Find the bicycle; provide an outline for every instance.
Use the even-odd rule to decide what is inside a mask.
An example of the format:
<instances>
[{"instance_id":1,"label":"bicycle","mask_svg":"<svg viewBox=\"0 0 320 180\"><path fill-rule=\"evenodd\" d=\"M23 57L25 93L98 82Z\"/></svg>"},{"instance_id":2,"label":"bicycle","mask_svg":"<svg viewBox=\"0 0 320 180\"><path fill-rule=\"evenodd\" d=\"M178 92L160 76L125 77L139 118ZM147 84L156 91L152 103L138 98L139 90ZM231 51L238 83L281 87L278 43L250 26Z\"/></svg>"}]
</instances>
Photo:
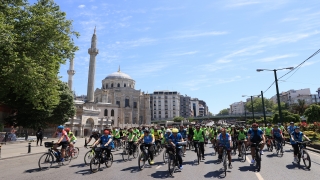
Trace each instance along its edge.
<instances>
[{"instance_id":1,"label":"bicycle","mask_svg":"<svg viewBox=\"0 0 320 180\"><path fill-rule=\"evenodd\" d=\"M122 157L125 162L129 160L130 160L130 156L132 155L134 159L135 158L137 157L139 153L138 146L136 146L134 154L133 152L134 148L133 150L133 143L131 147L130 145L127 141L125 144L126 146L124 148L122 153Z\"/></svg>"},{"instance_id":2,"label":"bicycle","mask_svg":"<svg viewBox=\"0 0 320 180\"><path fill-rule=\"evenodd\" d=\"M272 138L268 137L267 138L267 148L269 152L272 152L273 150L273 146L274 146Z\"/></svg>"},{"instance_id":3,"label":"bicycle","mask_svg":"<svg viewBox=\"0 0 320 180\"><path fill-rule=\"evenodd\" d=\"M197 154L197 161L199 165L200 163L201 155L200 154L199 141L192 141L194 142L194 146Z\"/></svg>"},{"instance_id":4,"label":"bicycle","mask_svg":"<svg viewBox=\"0 0 320 180\"><path fill-rule=\"evenodd\" d=\"M89 165L91 160L92 160L93 157L95 157L95 153L94 149L89 150L87 153L86 153L84 157L84 161L86 165ZM85 145L85 146L88 150L87 145ZM89 145L90 147L92 146L90 145Z\"/></svg>"},{"instance_id":5,"label":"bicycle","mask_svg":"<svg viewBox=\"0 0 320 180\"><path fill-rule=\"evenodd\" d=\"M230 150L232 150L231 153L232 155L236 155L237 153L237 142L236 141L232 141L233 143L233 148Z\"/></svg>"},{"instance_id":6,"label":"bicycle","mask_svg":"<svg viewBox=\"0 0 320 180\"><path fill-rule=\"evenodd\" d=\"M161 140L156 140L155 143L155 155L158 155L156 154L160 155L161 151Z\"/></svg>"},{"instance_id":7,"label":"bicycle","mask_svg":"<svg viewBox=\"0 0 320 180\"><path fill-rule=\"evenodd\" d=\"M100 168L100 164L102 164L104 163L107 168L111 167L111 166L113 162L113 156L111 152L110 153L110 158L107 158L107 155L105 151L103 151L101 147L90 147L95 151L95 155L94 158L91 159L90 164L90 169L92 173L93 173L97 172Z\"/></svg>"},{"instance_id":8,"label":"bicycle","mask_svg":"<svg viewBox=\"0 0 320 180\"><path fill-rule=\"evenodd\" d=\"M307 141L303 142L295 142L297 143L299 147L298 158L298 162L297 162L300 167L301 158L303 160L304 164L307 169L310 169L311 165L311 160L309 155L307 151L306 150L305 145L310 143L312 141Z\"/></svg>"},{"instance_id":9,"label":"bicycle","mask_svg":"<svg viewBox=\"0 0 320 180\"><path fill-rule=\"evenodd\" d=\"M167 148L164 152L163 150L163 160L165 164L168 162L169 154L167 151Z\"/></svg>"},{"instance_id":10,"label":"bicycle","mask_svg":"<svg viewBox=\"0 0 320 180\"><path fill-rule=\"evenodd\" d=\"M255 165L258 172L261 170L261 158L260 147L260 143L253 143L253 144L255 148L255 156L254 161L255 159L255 164L253 165Z\"/></svg>"},{"instance_id":11,"label":"bicycle","mask_svg":"<svg viewBox=\"0 0 320 180\"><path fill-rule=\"evenodd\" d=\"M68 155L69 156L73 158L74 159L76 159L79 155L80 150L79 149L78 147L74 147L72 150L69 145L66 150L66 152Z\"/></svg>"},{"instance_id":12,"label":"bicycle","mask_svg":"<svg viewBox=\"0 0 320 180\"><path fill-rule=\"evenodd\" d=\"M243 140L239 141L241 142L240 152L239 152L241 157L240 158L242 159L241 162L245 162L246 160L246 147L245 142L247 142Z\"/></svg>"},{"instance_id":13,"label":"bicycle","mask_svg":"<svg viewBox=\"0 0 320 180\"><path fill-rule=\"evenodd\" d=\"M226 174L228 166L227 150L227 147L225 146L223 146L222 159L223 165L223 169L226 177Z\"/></svg>"},{"instance_id":14,"label":"bicycle","mask_svg":"<svg viewBox=\"0 0 320 180\"><path fill-rule=\"evenodd\" d=\"M71 161L72 158L68 158L70 157L66 154L64 162L60 162L60 157L59 153L61 152L58 153L53 150L53 147L54 143L52 142L45 142L44 144L46 148L49 148L47 153L45 153L39 158L38 165L40 170L45 170L51 168L54 163L58 163L58 165L68 165Z\"/></svg>"},{"instance_id":15,"label":"bicycle","mask_svg":"<svg viewBox=\"0 0 320 180\"><path fill-rule=\"evenodd\" d=\"M139 154L138 162L139 170L143 170L145 166L145 163L147 160L150 166L150 160L151 162L148 151L149 149L149 147L145 147L144 151L141 151L140 156Z\"/></svg>"},{"instance_id":16,"label":"bicycle","mask_svg":"<svg viewBox=\"0 0 320 180\"><path fill-rule=\"evenodd\" d=\"M278 157L280 153L280 157L284 156L283 155L283 150L282 141L280 141L276 140L276 148L277 146L276 151Z\"/></svg>"},{"instance_id":17,"label":"bicycle","mask_svg":"<svg viewBox=\"0 0 320 180\"><path fill-rule=\"evenodd\" d=\"M193 141L189 141L188 140L187 145L188 150L190 150L194 149L194 146Z\"/></svg>"},{"instance_id":18,"label":"bicycle","mask_svg":"<svg viewBox=\"0 0 320 180\"><path fill-rule=\"evenodd\" d=\"M174 146L172 147L173 151L171 150L168 151L169 156L168 161L168 170L170 175L172 176L175 171L176 167L180 167L180 166L176 152L176 147ZM178 142L178 145L183 146L187 144L186 140L185 142Z\"/></svg>"}]
</instances>

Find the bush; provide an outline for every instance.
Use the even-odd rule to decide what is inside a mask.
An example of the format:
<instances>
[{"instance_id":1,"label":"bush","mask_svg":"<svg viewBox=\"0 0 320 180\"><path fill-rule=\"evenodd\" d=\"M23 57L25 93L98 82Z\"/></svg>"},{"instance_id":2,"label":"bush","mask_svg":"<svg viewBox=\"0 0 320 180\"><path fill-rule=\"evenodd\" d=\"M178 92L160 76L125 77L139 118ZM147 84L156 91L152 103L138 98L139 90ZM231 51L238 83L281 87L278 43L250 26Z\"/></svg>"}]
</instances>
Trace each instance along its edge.
<instances>
[{"instance_id":1,"label":"bush","mask_svg":"<svg viewBox=\"0 0 320 180\"><path fill-rule=\"evenodd\" d=\"M313 131L305 131L303 132L307 137L312 138L316 138L317 137L317 133Z\"/></svg>"}]
</instances>

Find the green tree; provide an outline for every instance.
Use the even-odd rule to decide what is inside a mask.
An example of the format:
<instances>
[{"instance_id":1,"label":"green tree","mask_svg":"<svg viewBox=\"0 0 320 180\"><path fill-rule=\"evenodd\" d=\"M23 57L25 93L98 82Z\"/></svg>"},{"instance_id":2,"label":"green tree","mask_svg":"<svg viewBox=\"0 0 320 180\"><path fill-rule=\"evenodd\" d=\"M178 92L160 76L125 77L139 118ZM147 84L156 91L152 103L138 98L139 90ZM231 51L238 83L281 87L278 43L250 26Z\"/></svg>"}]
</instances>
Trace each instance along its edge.
<instances>
[{"instance_id":1,"label":"green tree","mask_svg":"<svg viewBox=\"0 0 320 180\"><path fill-rule=\"evenodd\" d=\"M59 101L58 105L57 105L52 108L42 109L35 109L32 104L21 104L17 107L17 111L12 114L4 120L8 123L12 125L21 126L28 128L36 129L39 127L45 128L51 125L64 124L70 118L75 115L75 109L72 92L68 87L67 84L60 81L58 81L58 85ZM24 102L21 99L20 102Z\"/></svg>"},{"instance_id":2,"label":"green tree","mask_svg":"<svg viewBox=\"0 0 320 180\"><path fill-rule=\"evenodd\" d=\"M27 0L7 0L0 2L0 78L1 85L0 88L0 102L16 109L24 102L29 109L33 109L47 111L46 109L51 109L59 103L59 80L57 75L60 69L60 65L65 63L67 59L71 57L77 49L73 42L72 37L79 34L72 30L72 22L66 19L66 13L61 11L58 5L55 4L53 0L38 0L38 2L32 5L28 4ZM19 108L19 112L24 111Z\"/></svg>"},{"instance_id":3,"label":"green tree","mask_svg":"<svg viewBox=\"0 0 320 180\"><path fill-rule=\"evenodd\" d=\"M184 120L184 118L179 116L180 117L176 117L172 120L175 122L180 122Z\"/></svg>"},{"instance_id":4,"label":"green tree","mask_svg":"<svg viewBox=\"0 0 320 180\"><path fill-rule=\"evenodd\" d=\"M224 109L220 111L219 114L220 115L228 115L229 114L229 110L228 109Z\"/></svg>"},{"instance_id":5,"label":"green tree","mask_svg":"<svg viewBox=\"0 0 320 180\"><path fill-rule=\"evenodd\" d=\"M307 120L310 124L310 122L315 122L320 120L320 105L313 104L311 105L305 110L304 114L307 118Z\"/></svg>"},{"instance_id":6,"label":"green tree","mask_svg":"<svg viewBox=\"0 0 320 180\"><path fill-rule=\"evenodd\" d=\"M299 99L298 98L298 103L296 103L290 106L290 108L291 112L296 113L300 115L304 115L303 114L308 107L304 99L303 100Z\"/></svg>"},{"instance_id":7,"label":"green tree","mask_svg":"<svg viewBox=\"0 0 320 180\"><path fill-rule=\"evenodd\" d=\"M300 116L297 114L292 113L287 110L283 110L282 113L282 123L297 122L301 121L300 120ZM280 122L279 114L278 113L274 113L273 115L273 119L272 123L274 123L275 124Z\"/></svg>"},{"instance_id":8,"label":"green tree","mask_svg":"<svg viewBox=\"0 0 320 180\"><path fill-rule=\"evenodd\" d=\"M254 98L253 100L254 112L263 112L262 99L263 98ZM274 105L272 100L271 100L264 98L264 103L266 112L271 112L272 110L273 105ZM250 101L245 104L245 109L246 107L247 111L252 112L252 105L251 101Z\"/></svg>"}]
</instances>

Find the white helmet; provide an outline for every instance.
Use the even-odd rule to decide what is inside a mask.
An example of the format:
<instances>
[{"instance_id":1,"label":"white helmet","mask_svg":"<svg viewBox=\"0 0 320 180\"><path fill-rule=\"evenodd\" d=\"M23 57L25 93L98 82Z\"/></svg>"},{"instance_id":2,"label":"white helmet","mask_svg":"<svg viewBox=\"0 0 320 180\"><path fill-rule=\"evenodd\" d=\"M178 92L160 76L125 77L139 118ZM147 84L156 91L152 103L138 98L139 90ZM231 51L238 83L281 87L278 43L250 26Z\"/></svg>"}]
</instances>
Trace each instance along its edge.
<instances>
[{"instance_id":1,"label":"white helmet","mask_svg":"<svg viewBox=\"0 0 320 180\"><path fill-rule=\"evenodd\" d=\"M168 132L171 133L173 132L169 129L167 129L166 132L167 134Z\"/></svg>"},{"instance_id":2,"label":"white helmet","mask_svg":"<svg viewBox=\"0 0 320 180\"><path fill-rule=\"evenodd\" d=\"M99 131L97 129L93 129L92 132L92 133L97 132Z\"/></svg>"}]
</instances>

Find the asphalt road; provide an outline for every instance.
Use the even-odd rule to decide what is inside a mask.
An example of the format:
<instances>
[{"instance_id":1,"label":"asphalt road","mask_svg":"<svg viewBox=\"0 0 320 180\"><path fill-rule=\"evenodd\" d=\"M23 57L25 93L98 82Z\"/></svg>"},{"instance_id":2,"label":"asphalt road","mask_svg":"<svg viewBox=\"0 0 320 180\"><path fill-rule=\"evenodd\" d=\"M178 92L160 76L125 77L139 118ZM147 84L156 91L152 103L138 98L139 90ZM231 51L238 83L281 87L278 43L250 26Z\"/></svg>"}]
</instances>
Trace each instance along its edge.
<instances>
[{"instance_id":1,"label":"asphalt road","mask_svg":"<svg viewBox=\"0 0 320 180\"><path fill-rule=\"evenodd\" d=\"M0 160L0 179L27 180L32 180L43 179L50 180L63 179L119 179L123 180L148 179L164 179L168 178L183 179L204 179L208 178L239 179L244 179L248 180L255 179L264 180L279 179L283 180L290 179L309 179L311 180L320 178L320 154L308 151L312 161L311 170L300 168L292 163L293 157L292 152L290 152L290 146L286 145L284 148L285 152L283 157L278 157L270 152L265 152L262 158L262 168L260 172L255 172L255 168L249 164L251 157L247 156L247 162L240 162L237 156L233 156L233 168L228 170L226 178L220 169L222 168L222 164L217 164L217 156L212 156L212 149L210 144L205 148L206 160L197 165L195 161L197 155L192 151L188 151L183 163L184 167L181 172L176 172L172 178L168 174L168 166L162 162L162 155L155 157L155 164L147 167L143 170L139 172L137 158L127 162L122 162L121 151L113 152L114 160L111 168L104 168L100 171L96 173L91 173L89 166L84 165L83 159L84 153L89 150L82 147L80 149L80 154L78 158L71 161L69 165L51 169L44 171L39 171L38 164L39 154L16 158Z\"/></svg>"}]
</instances>

